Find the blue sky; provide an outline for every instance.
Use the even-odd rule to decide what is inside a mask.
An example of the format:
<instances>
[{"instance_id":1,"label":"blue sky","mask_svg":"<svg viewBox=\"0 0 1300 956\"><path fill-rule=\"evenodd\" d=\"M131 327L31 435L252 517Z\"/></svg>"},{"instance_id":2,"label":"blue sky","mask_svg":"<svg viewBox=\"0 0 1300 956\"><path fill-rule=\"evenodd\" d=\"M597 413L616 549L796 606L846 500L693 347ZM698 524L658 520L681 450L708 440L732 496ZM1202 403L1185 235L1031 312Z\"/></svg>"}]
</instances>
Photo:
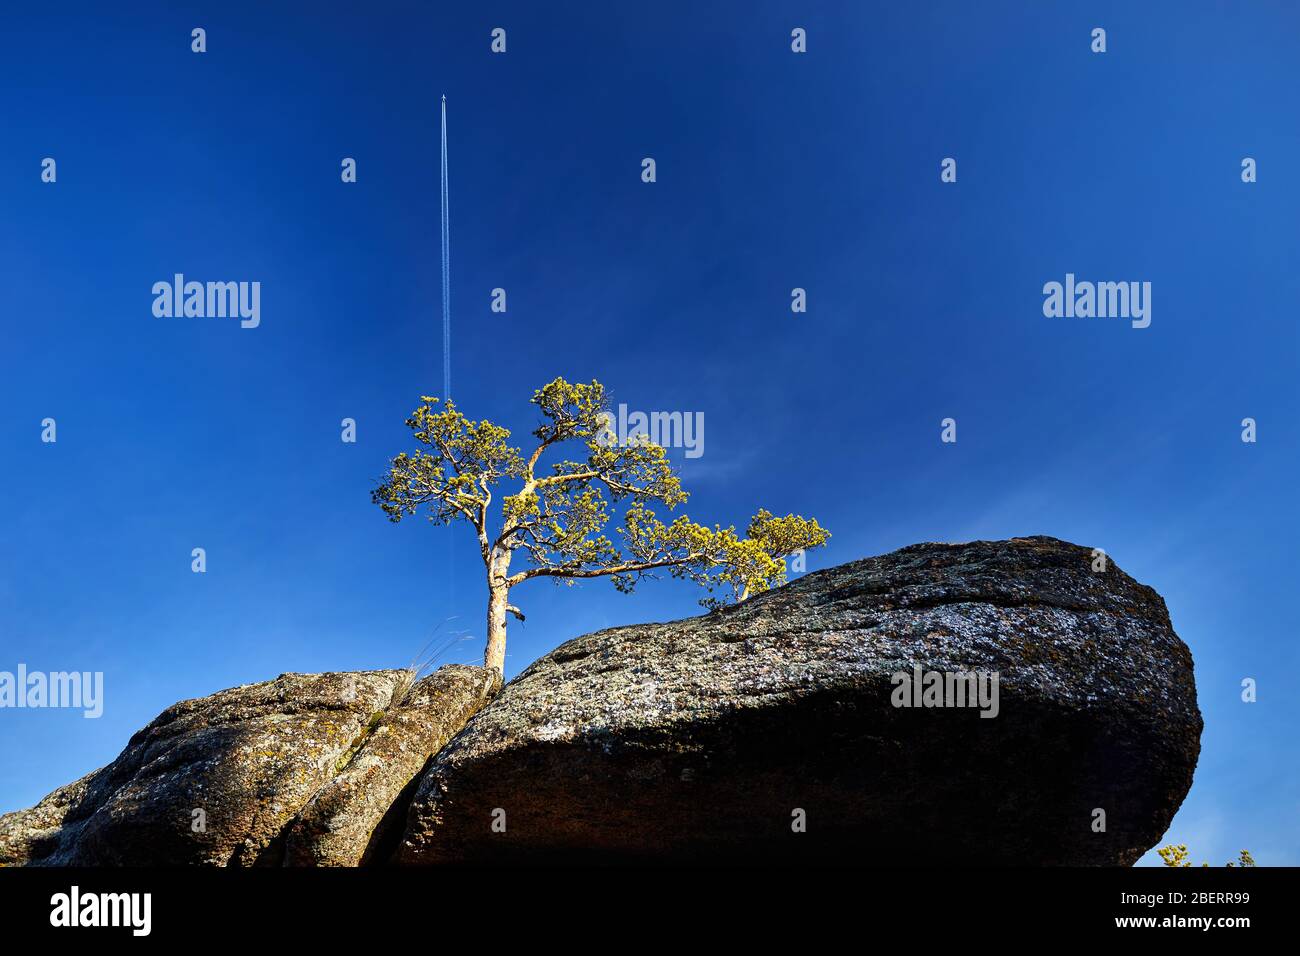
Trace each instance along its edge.
<instances>
[{"instance_id":1,"label":"blue sky","mask_svg":"<svg viewBox=\"0 0 1300 956\"><path fill-rule=\"evenodd\" d=\"M0 42L0 264L6 288L0 422L0 669L104 671L107 709L99 721L57 710L0 713L0 811L18 808L114 757L133 732L174 701L287 672L405 666L440 621L481 636L484 595L468 530L388 523L367 496L390 455L410 447L403 421L419 394L440 391L437 98L446 93L450 115L452 376L459 405L527 435L532 390L555 376L602 382L633 409L703 411L706 454L680 463L696 520L742 524L758 507L815 515L835 536L810 569L914 544L1045 533L1107 550L1125 570L1161 591L1194 657L1206 728L1195 783L1168 836L1217 864L1248 846L1262 864L1300 864L1295 625L1298 220L1300 16L1292 4L789 3L608 5L376 3L67 5L9 13ZM513 594L529 621L510 630L508 677L567 638L603 627L694 614L698 595L689 585L660 581L627 598L602 581L571 590L533 581ZM193 279L261 281L261 324L152 316L152 284L180 272ZM1065 277L1152 282L1152 323L1043 317L1041 287ZM507 29L507 54L489 54L489 30ZM1242 677L1259 680L1258 703L1239 701ZM958 159L958 183L939 182L942 158ZM958 443L939 443L942 418L958 420ZM808 30L808 54L789 52L794 26ZM358 183L340 182L341 158L357 158ZM447 659L477 661L482 647L470 640ZM189 52L194 26L207 29L208 53ZM794 286L808 289L808 313L790 312ZM507 289L508 313L489 311L492 288ZM1241 183L1240 161L1257 159L1259 182ZM193 547L207 549L208 573L190 572ZM44 417L58 420L57 444L39 441ZM357 443L338 440L343 417L358 421ZM1107 29L1107 53L1089 52L1094 26ZM57 183L40 182L42 158L57 159ZM1258 420L1258 443L1239 440L1246 416ZM656 158L658 182L640 182L645 156Z\"/></svg>"}]
</instances>

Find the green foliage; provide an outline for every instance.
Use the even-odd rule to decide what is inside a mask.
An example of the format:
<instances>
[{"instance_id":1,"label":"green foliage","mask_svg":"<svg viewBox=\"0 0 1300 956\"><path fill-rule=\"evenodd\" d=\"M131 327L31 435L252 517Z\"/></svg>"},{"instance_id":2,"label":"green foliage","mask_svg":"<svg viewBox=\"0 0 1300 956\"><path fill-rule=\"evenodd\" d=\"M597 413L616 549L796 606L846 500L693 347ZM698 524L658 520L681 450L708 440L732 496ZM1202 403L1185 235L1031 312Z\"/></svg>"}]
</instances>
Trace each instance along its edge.
<instances>
[{"instance_id":1,"label":"green foliage","mask_svg":"<svg viewBox=\"0 0 1300 956\"><path fill-rule=\"evenodd\" d=\"M421 448L392 458L388 474L371 496L394 523L421 512L438 525L464 519L475 528L491 585L509 587L535 576L567 581L607 575L620 591L631 592L640 579L661 571L702 584L710 594L701 602L710 607L726 602L711 596L720 589L728 599L741 599L785 582L784 556L824 544L830 535L814 521L790 514L781 518L761 509L742 538L733 527L699 525L683 515L667 520L656 511L672 512L688 498L663 448L648 441L615 444L607 430L609 406L604 387L597 382L572 384L559 377L535 392L531 401L541 413L542 422L533 432L537 445L527 458L509 443L510 431L486 421L472 422L452 404L425 395L407 422ZM543 469L541 459L549 451L563 445L581 449L577 460L560 460ZM500 501L499 515L490 514L495 489L507 478L517 483ZM504 572L516 550L526 555L530 566L509 576ZM607 531L617 505L623 515L613 531Z\"/></svg>"},{"instance_id":2,"label":"green foliage","mask_svg":"<svg viewBox=\"0 0 1300 956\"><path fill-rule=\"evenodd\" d=\"M1189 852L1186 845L1177 845L1169 844L1157 851L1166 867L1180 868L1192 866ZM1242 849L1236 862L1227 862L1226 867L1255 867L1256 863L1248 850ZM1201 867L1208 867L1209 863L1202 863Z\"/></svg>"},{"instance_id":3,"label":"green foliage","mask_svg":"<svg viewBox=\"0 0 1300 956\"><path fill-rule=\"evenodd\" d=\"M423 396L421 405L406 422L416 439L431 450L417 449L413 454L401 453L392 460L387 480L372 492L372 498L395 523L425 505L430 520L443 525L458 517L473 520L490 499L487 487L504 477L522 475L523 464L517 451L506 444L510 432L486 421L475 424L468 419L449 400L442 411L437 410L438 398Z\"/></svg>"}]
</instances>

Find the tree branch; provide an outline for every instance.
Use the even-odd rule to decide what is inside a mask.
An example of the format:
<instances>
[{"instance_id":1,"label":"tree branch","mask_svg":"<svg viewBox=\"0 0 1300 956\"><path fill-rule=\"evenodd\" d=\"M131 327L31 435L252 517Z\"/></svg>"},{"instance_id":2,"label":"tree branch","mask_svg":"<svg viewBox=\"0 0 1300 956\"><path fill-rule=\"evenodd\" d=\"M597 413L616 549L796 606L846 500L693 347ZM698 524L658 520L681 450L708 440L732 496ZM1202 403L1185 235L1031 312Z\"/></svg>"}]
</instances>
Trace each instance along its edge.
<instances>
[{"instance_id":1,"label":"tree branch","mask_svg":"<svg viewBox=\"0 0 1300 956\"><path fill-rule=\"evenodd\" d=\"M586 579L625 573L635 573L687 564L705 557L703 553L693 553L685 556L642 562L627 562L602 568L585 569L568 565L561 565L531 568L513 575L507 582L512 587L525 580L542 576Z\"/></svg>"}]
</instances>

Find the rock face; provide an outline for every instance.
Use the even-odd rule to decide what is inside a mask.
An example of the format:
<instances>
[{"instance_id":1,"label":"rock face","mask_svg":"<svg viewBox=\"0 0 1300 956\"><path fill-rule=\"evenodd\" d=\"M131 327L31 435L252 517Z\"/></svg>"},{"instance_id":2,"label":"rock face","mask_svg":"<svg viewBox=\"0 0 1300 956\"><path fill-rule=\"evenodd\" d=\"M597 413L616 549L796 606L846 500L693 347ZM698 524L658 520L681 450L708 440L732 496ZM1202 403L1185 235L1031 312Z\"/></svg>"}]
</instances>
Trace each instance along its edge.
<instances>
[{"instance_id":1,"label":"rock face","mask_svg":"<svg viewBox=\"0 0 1300 956\"><path fill-rule=\"evenodd\" d=\"M1172 630L1163 599L1110 563L1095 571L1092 551L1047 537L953 545L925 544L818 572L728 609L679 622L610 629L568 642L532 665L497 695L497 676L475 667L448 666L416 684L410 671L289 675L174 705L135 735L115 762L51 794L35 807L0 817L0 865L337 865L521 862L826 861L874 865L1129 865L1160 838L1191 784L1201 729L1189 651ZM910 688L895 675L982 674L986 697L970 706L897 706ZM911 704L944 703L943 694L917 692Z\"/></svg>"},{"instance_id":2,"label":"rock face","mask_svg":"<svg viewBox=\"0 0 1300 956\"><path fill-rule=\"evenodd\" d=\"M566 643L523 672L436 757L420 780L395 859L400 863L472 862L829 860L870 865L1130 865L1162 835L1191 784L1201 728L1189 651L1172 630L1163 599L1112 564L1094 572L1092 551L1047 537L951 545L925 544L807 575L787 586L702 618L601 631ZM980 717L981 707L894 707L899 684L892 674L923 672L997 672L997 716Z\"/></svg>"},{"instance_id":3,"label":"rock face","mask_svg":"<svg viewBox=\"0 0 1300 956\"><path fill-rule=\"evenodd\" d=\"M415 779L432 758L501 687L498 673L478 667L448 665L415 684L399 703L385 712L345 768L338 773L313 796L287 830L285 865L357 866L386 861L400 837Z\"/></svg>"},{"instance_id":4,"label":"rock face","mask_svg":"<svg viewBox=\"0 0 1300 956\"><path fill-rule=\"evenodd\" d=\"M87 790L104 773L103 768L50 793L34 807L0 816L0 866L15 866L29 863L43 863L58 849L64 820L85 802Z\"/></svg>"},{"instance_id":5,"label":"rock face","mask_svg":"<svg viewBox=\"0 0 1300 956\"><path fill-rule=\"evenodd\" d=\"M406 785L400 770L416 760L414 752L427 745L410 775L460 726L454 722L465 710L469 674L435 675L418 685L418 701L430 700L440 689L448 689L455 702L424 723L408 698L414 675L405 670L308 675L286 674L273 681L236 688L172 706L134 736L115 762L48 796L34 808L0 817L0 863L44 865L279 865L284 857L284 831L298 813L342 774L346 776L378 727L385 727L383 748L394 749L401 758L375 780L376 795ZM342 834L328 833L336 819L364 851L369 834L361 834L368 808L343 787L313 813L328 835L322 861L346 854ZM385 712L402 703L392 721L384 722ZM312 856L305 834L298 851ZM372 819L377 826L391 800Z\"/></svg>"}]
</instances>

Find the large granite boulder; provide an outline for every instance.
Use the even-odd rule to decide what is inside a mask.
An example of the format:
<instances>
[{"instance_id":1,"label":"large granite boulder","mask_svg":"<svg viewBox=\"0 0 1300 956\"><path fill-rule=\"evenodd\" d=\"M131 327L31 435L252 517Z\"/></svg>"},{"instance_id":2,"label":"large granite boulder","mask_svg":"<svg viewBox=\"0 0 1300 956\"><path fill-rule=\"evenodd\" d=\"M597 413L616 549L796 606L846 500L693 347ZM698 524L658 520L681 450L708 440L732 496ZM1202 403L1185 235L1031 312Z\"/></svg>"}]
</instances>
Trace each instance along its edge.
<instances>
[{"instance_id":1,"label":"large granite boulder","mask_svg":"<svg viewBox=\"0 0 1300 956\"><path fill-rule=\"evenodd\" d=\"M1190 652L1173 631L1162 597L1092 551L1045 536L1005 541L919 545L815 573L718 613L676 622L615 628L572 640L536 662L506 687L433 761L418 783L395 861L405 864L508 861L772 861L805 859L873 865L1130 865L1162 835L1190 786L1201 732ZM982 673L986 691L998 675L997 705L902 707L902 678L932 673Z\"/></svg>"},{"instance_id":2,"label":"large granite boulder","mask_svg":"<svg viewBox=\"0 0 1300 956\"><path fill-rule=\"evenodd\" d=\"M292 674L173 705L133 737L115 762L49 795L35 807L0 817L0 865L278 865L284 861L286 828L303 812L296 853L325 862L347 855L346 839L353 839L358 859L370 840L364 826L377 827L395 796L478 705L479 688L493 680L483 669L465 668L435 674L413 687L414 673L403 670L305 675ZM357 797L345 782L361 772L352 765L360 754L368 763L381 751L392 765L365 775L375 788L372 796ZM314 852L310 837L319 832L324 846ZM418 712L426 704L433 715L425 720ZM436 695L447 691L446 707ZM371 741L382 730L382 742Z\"/></svg>"}]
</instances>

